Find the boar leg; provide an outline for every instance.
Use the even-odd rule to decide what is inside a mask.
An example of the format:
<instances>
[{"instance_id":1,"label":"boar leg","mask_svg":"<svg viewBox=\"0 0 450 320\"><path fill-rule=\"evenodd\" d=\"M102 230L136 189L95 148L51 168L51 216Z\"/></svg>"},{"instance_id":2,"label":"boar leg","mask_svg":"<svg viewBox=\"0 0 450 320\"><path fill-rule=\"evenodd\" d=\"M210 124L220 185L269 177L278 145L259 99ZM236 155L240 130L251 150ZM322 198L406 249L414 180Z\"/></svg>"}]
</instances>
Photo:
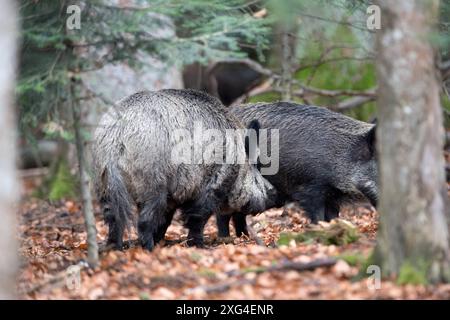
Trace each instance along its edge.
<instances>
[{"instance_id":1,"label":"boar leg","mask_svg":"<svg viewBox=\"0 0 450 320\"><path fill-rule=\"evenodd\" d=\"M335 201L332 199L327 199L327 200L325 204L325 221L329 222L331 220L339 217L339 204Z\"/></svg>"},{"instance_id":2,"label":"boar leg","mask_svg":"<svg viewBox=\"0 0 450 320\"><path fill-rule=\"evenodd\" d=\"M209 190L200 195L196 200L187 202L183 206L182 210L184 217L185 221L185 225L189 230L187 242L188 246L204 247L203 234L204 228L208 220L214 212L218 212L219 208L217 204L217 198L214 194L214 191Z\"/></svg>"},{"instance_id":3,"label":"boar leg","mask_svg":"<svg viewBox=\"0 0 450 320\"><path fill-rule=\"evenodd\" d=\"M230 229L229 227L231 216L230 214L224 214L216 213L216 219L218 230L218 237L225 238L230 236Z\"/></svg>"},{"instance_id":4,"label":"boar leg","mask_svg":"<svg viewBox=\"0 0 450 320\"><path fill-rule=\"evenodd\" d=\"M164 237L168 228L170 225L172 221L174 214L176 210L174 209L172 210L167 210L165 218L166 219L163 225L162 225L158 228L157 229L154 235L154 243L156 244L161 241Z\"/></svg>"},{"instance_id":5,"label":"boar leg","mask_svg":"<svg viewBox=\"0 0 450 320\"><path fill-rule=\"evenodd\" d=\"M208 219L207 217L200 215L191 215L187 217L186 226L189 230L187 242L188 246L204 247L204 244L203 233L205 225Z\"/></svg>"},{"instance_id":6,"label":"boar leg","mask_svg":"<svg viewBox=\"0 0 450 320\"><path fill-rule=\"evenodd\" d=\"M165 215L167 202L167 197L164 193L159 195L151 198L139 206L140 210L138 222L138 237L141 244L144 248L150 251L153 250L155 244L154 239L158 229L165 225L167 223Z\"/></svg>"},{"instance_id":7,"label":"boar leg","mask_svg":"<svg viewBox=\"0 0 450 320\"><path fill-rule=\"evenodd\" d=\"M244 214L240 213L234 213L232 216L233 223L235 228L236 236L239 237L243 235L243 234L247 236L249 235L247 228L246 218Z\"/></svg>"},{"instance_id":8,"label":"boar leg","mask_svg":"<svg viewBox=\"0 0 450 320\"><path fill-rule=\"evenodd\" d=\"M317 222L325 220L325 198L326 190L323 186L319 185L309 185L307 186L302 186L299 191L292 194L292 199L297 202L304 211L313 224L317 224Z\"/></svg>"},{"instance_id":9,"label":"boar leg","mask_svg":"<svg viewBox=\"0 0 450 320\"><path fill-rule=\"evenodd\" d=\"M103 211L104 219L108 227L108 231L107 246L111 245L117 250L123 250L123 237L125 222L116 220L119 219L111 211L109 205L103 203Z\"/></svg>"}]
</instances>

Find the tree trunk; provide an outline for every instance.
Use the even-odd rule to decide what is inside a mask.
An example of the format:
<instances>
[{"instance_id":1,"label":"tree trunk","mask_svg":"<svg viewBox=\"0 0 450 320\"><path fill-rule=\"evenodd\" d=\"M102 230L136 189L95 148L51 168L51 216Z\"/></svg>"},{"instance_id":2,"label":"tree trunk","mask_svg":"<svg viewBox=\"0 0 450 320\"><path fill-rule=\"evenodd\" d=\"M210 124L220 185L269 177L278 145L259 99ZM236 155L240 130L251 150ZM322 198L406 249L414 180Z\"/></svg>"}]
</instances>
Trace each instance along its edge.
<instances>
[{"instance_id":1,"label":"tree trunk","mask_svg":"<svg viewBox=\"0 0 450 320\"><path fill-rule=\"evenodd\" d=\"M80 110L74 90L74 84L71 84L71 105L73 116L73 125L75 134L76 146L78 160L80 180L80 186L84 219L87 234L88 256L88 263L90 267L95 268L98 264L99 259L98 255L97 232L96 227L90 187L90 179L87 168L85 154L85 142L83 138L80 120Z\"/></svg>"},{"instance_id":2,"label":"tree trunk","mask_svg":"<svg viewBox=\"0 0 450 320\"><path fill-rule=\"evenodd\" d=\"M15 163L16 159L16 123L13 110L13 99L14 79L16 63L16 38L17 34L15 1L9 0L2 2L2 7L0 11L0 68L1 72L0 81L0 149L2 152L0 159L0 173L1 177L0 194L0 251L1 255L0 264L0 299L9 299L15 297L15 287L16 273L18 264L17 253L15 214L14 204L17 198L17 194L18 188L17 184Z\"/></svg>"},{"instance_id":3,"label":"tree trunk","mask_svg":"<svg viewBox=\"0 0 450 320\"><path fill-rule=\"evenodd\" d=\"M434 65L434 52L428 40L438 10L438 1L431 0L397 1L379 0L378 4L381 8L382 27L377 36L378 57L376 62L379 84L379 127L378 131L380 170L380 226L374 260L381 268L382 274L409 281L404 277L413 276L416 282L450 281L448 212L445 203L447 199L444 176L443 141L444 136L437 75Z\"/></svg>"},{"instance_id":4,"label":"tree trunk","mask_svg":"<svg viewBox=\"0 0 450 320\"><path fill-rule=\"evenodd\" d=\"M294 22L289 23L285 22L281 28L282 32L281 37L281 67L282 71L281 78L281 87L282 93L281 97L283 101L288 101L292 100L292 79L293 73L296 67L297 67L295 62L297 57L296 50L297 40L296 42L296 37L298 25Z\"/></svg>"}]
</instances>

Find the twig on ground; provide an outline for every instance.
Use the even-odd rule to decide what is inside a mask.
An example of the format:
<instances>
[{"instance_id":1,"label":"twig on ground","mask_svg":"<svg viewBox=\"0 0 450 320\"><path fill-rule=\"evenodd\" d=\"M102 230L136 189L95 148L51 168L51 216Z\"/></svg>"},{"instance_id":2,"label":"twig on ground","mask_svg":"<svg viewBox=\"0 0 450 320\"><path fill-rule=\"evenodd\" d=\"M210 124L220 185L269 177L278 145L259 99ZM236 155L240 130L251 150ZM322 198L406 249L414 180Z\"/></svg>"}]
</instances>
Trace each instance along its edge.
<instances>
[{"instance_id":1,"label":"twig on ground","mask_svg":"<svg viewBox=\"0 0 450 320\"><path fill-rule=\"evenodd\" d=\"M53 276L46 279L20 292L18 292L22 295L28 295L39 291L45 287L57 284L67 279L68 274L67 270L63 270L54 275ZM77 266L82 270L88 267L87 263L83 261L82 261L75 265L76 266Z\"/></svg>"},{"instance_id":2,"label":"twig on ground","mask_svg":"<svg viewBox=\"0 0 450 320\"><path fill-rule=\"evenodd\" d=\"M255 241L257 245L261 246L265 246L265 244L263 240L259 237L258 236L256 232L253 228L250 219L251 219L249 215L246 216L247 229L249 233L249 237Z\"/></svg>"},{"instance_id":3,"label":"twig on ground","mask_svg":"<svg viewBox=\"0 0 450 320\"><path fill-rule=\"evenodd\" d=\"M268 268L256 271L257 273L266 272L280 271L289 270L293 270L301 272L302 271L311 271L318 268L325 267L331 267L338 261L334 258L325 258L323 259L319 259L306 263L301 263L289 261L279 264L268 267Z\"/></svg>"},{"instance_id":4,"label":"twig on ground","mask_svg":"<svg viewBox=\"0 0 450 320\"><path fill-rule=\"evenodd\" d=\"M229 290L233 287L240 286L248 284L252 285L256 283L255 279L237 279L239 280L229 281L225 282L208 286L200 286L186 290L188 294L192 292L198 291L202 291L209 294L214 293L221 293L225 292Z\"/></svg>"},{"instance_id":5,"label":"twig on ground","mask_svg":"<svg viewBox=\"0 0 450 320\"><path fill-rule=\"evenodd\" d=\"M259 268L253 271L258 274L266 272L272 272L290 270L294 270L299 272L306 271L311 271L323 267L331 267L338 261L334 258L324 258L315 260L308 263L302 263L294 262L290 261L281 263L265 268ZM250 284L252 285L256 283L256 279L249 279L242 278L232 281L228 281L208 286L199 286L188 290L188 293L198 291L203 291L206 293L222 293L236 286L241 286L246 284ZM237 271L239 272L230 272L228 276L242 276L248 272Z\"/></svg>"}]
</instances>

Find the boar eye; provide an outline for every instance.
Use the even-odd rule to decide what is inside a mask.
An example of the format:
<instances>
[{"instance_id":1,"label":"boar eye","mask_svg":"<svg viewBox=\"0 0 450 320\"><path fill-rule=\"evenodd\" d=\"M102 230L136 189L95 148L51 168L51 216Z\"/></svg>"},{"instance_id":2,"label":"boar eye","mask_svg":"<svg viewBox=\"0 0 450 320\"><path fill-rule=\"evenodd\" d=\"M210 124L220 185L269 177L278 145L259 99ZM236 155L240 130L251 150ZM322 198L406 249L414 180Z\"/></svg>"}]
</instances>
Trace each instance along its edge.
<instances>
[{"instance_id":1,"label":"boar eye","mask_svg":"<svg viewBox=\"0 0 450 320\"><path fill-rule=\"evenodd\" d=\"M358 149L358 150L354 155L354 160L359 161L369 161L372 157L372 153L370 149L366 146L363 146Z\"/></svg>"}]
</instances>

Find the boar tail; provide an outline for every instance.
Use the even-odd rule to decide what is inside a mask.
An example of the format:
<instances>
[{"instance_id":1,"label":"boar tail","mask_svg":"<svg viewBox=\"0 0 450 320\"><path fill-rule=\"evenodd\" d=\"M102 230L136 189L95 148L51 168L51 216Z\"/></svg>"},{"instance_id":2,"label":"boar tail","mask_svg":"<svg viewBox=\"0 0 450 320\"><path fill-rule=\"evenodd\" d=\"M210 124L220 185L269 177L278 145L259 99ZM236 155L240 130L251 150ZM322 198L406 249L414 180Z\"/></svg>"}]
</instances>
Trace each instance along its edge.
<instances>
[{"instance_id":1,"label":"boar tail","mask_svg":"<svg viewBox=\"0 0 450 320\"><path fill-rule=\"evenodd\" d=\"M104 186L103 195L100 200L104 209L105 221L110 222L116 225L116 227L122 230L126 227L130 227L133 219L132 214L132 206L130 197L123 177L116 165L113 164L106 167L102 174L103 188Z\"/></svg>"}]
</instances>

